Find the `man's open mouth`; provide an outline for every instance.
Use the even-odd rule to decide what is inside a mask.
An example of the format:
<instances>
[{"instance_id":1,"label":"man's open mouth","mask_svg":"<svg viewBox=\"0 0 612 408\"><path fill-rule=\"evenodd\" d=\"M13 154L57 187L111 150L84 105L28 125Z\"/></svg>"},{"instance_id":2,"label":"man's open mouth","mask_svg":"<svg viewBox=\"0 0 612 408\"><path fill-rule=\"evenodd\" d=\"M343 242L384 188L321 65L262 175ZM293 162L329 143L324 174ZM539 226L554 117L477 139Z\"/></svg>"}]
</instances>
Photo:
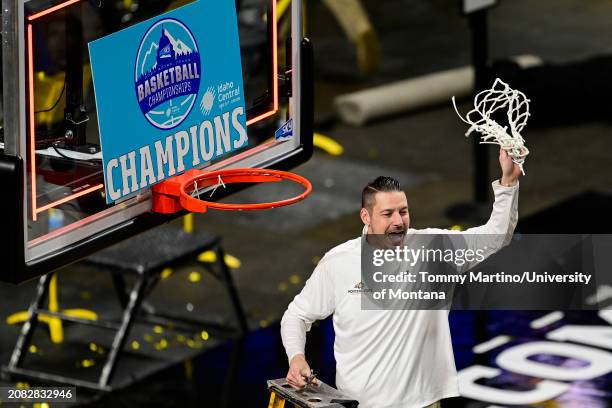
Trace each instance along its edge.
<instances>
[{"instance_id":1,"label":"man's open mouth","mask_svg":"<svg viewBox=\"0 0 612 408\"><path fill-rule=\"evenodd\" d=\"M397 231L389 232L386 234L388 238L392 243L394 245L400 245L402 242L405 236L405 231L401 230L402 231Z\"/></svg>"}]
</instances>

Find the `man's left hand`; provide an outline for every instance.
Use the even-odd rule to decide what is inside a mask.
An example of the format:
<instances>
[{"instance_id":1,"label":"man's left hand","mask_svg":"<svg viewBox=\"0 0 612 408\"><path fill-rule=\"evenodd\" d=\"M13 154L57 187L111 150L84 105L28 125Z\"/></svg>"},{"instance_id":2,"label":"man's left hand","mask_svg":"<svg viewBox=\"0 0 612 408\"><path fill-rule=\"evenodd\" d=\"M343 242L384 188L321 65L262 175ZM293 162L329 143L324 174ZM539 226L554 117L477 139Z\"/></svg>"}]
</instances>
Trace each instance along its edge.
<instances>
[{"instance_id":1,"label":"man's left hand","mask_svg":"<svg viewBox=\"0 0 612 408\"><path fill-rule=\"evenodd\" d=\"M517 164L512 161L512 159L504 149L500 148L499 161L502 172L502 176L500 180L500 184L504 186L509 187L516 185L519 177L522 173L520 168Z\"/></svg>"}]
</instances>

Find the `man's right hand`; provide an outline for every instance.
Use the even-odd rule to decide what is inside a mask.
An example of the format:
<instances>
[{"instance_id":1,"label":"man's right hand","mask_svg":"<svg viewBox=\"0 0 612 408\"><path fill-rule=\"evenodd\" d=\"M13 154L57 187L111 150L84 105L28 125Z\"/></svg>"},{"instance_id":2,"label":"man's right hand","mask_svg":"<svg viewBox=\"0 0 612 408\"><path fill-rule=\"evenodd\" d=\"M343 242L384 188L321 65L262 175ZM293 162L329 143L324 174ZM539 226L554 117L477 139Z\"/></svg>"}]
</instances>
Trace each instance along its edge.
<instances>
[{"instance_id":1,"label":"man's right hand","mask_svg":"<svg viewBox=\"0 0 612 408\"><path fill-rule=\"evenodd\" d=\"M303 388L306 384L306 379L311 376L312 372L303 354L297 354L291 359L288 373L286 379L291 386L297 389Z\"/></svg>"}]
</instances>

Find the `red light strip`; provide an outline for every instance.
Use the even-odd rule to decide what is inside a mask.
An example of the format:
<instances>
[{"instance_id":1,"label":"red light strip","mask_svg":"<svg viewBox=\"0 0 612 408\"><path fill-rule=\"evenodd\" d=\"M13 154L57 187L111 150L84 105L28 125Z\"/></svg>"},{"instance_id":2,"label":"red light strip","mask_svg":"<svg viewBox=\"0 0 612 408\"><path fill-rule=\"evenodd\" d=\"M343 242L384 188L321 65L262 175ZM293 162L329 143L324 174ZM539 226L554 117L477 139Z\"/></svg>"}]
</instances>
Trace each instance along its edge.
<instances>
[{"instance_id":1,"label":"red light strip","mask_svg":"<svg viewBox=\"0 0 612 408\"><path fill-rule=\"evenodd\" d=\"M35 150L35 117L34 94L34 62L32 25L28 24L27 40L28 56L28 81L30 142L31 195L32 209L32 217L35 222L37 219L37 214L87 194L104 188L103 183L38 208L37 201ZM278 83L278 61L277 10L276 0L271 0L272 14L272 30L273 54L272 58L273 74L272 88L273 96L273 109L252 119L247 121L247 126L256 123L277 113L279 108ZM28 17L28 21L32 21L82 1L80 0L70 0L35 14Z\"/></svg>"},{"instance_id":2,"label":"red light strip","mask_svg":"<svg viewBox=\"0 0 612 408\"><path fill-rule=\"evenodd\" d=\"M278 52L277 47L278 43L277 32L277 5L276 0L271 0L272 8L272 25L273 57L273 106L274 112L278 111L279 107L278 84Z\"/></svg>"},{"instance_id":3,"label":"red light strip","mask_svg":"<svg viewBox=\"0 0 612 408\"><path fill-rule=\"evenodd\" d=\"M32 25L28 24L27 30L28 42L28 77L29 113L30 143L30 162L31 184L31 199L32 217L35 222L37 219L36 183L35 149L35 141L34 92L34 79L33 56L33 42Z\"/></svg>"},{"instance_id":4,"label":"red light strip","mask_svg":"<svg viewBox=\"0 0 612 408\"><path fill-rule=\"evenodd\" d=\"M34 82L34 60L33 29L32 24L28 24L27 31L28 67L28 78L29 116L30 144L30 162L31 184L31 196L32 220L37 221L37 214L97 190L104 188L103 183L51 203L39 208L37 202L36 167L35 141L36 139L35 113ZM81 1L82 0L70 0L28 17L28 21L32 21Z\"/></svg>"},{"instance_id":5,"label":"red light strip","mask_svg":"<svg viewBox=\"0 0 612 408\"><path fill-rule=\"evenodd\" d=\"M43 212L51 208L55 207L72 200L85 195L104 188L104 184L97 185L77 193L71 195L64 198L51 203L37 209L37 213Z\"/></svg>"},{"instance_id":6,"label":"red light strip","mask_svg":"<svg viewBox=\"0 0 612 408\"><path fill-rule=\"evenodd\" d=\"M277 113L279 108L278 83L278 48L277 25L277 7L276 0L271 0L272 14L272 38L273 46L272 44L273 51L272 55L273 77L272 83L273 103L273 107L271 111L269 111L247 121L247 126L249 126L273 115Z\"/></svg>"},{"instance_id":7,"label":"red light strip","mask_svg":"<svg viewBox=\"0 0 612 408\"><path fill-rule=\"evenodd\" d=\"M272 110L249 120L247 122L247 126L251 126L250 125L258 122L266 118L274 115L277 111L278 110Z\"/></svg>"},{"instance_id":8,"label":"red light strip","mask_svg":"<svg viewBox=\"0 0 612 408\"><path fill-rule=\"evenodd\" d=\"M28 21L32 21L39 18L52 13L66 7L77 3L82 0L70 0L52 7L48 9L42 11L38 13L32 15L28 17Z\"/></svg>"}]
</instances>

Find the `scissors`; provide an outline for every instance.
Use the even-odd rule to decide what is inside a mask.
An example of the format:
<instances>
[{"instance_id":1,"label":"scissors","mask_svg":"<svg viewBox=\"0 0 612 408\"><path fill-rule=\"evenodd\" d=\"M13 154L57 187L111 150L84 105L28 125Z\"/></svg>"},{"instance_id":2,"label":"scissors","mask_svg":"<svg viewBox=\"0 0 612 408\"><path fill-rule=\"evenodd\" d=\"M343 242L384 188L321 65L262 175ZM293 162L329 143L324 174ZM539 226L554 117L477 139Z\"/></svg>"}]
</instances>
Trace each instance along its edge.
<instances>
[{"instance_id":1,"label":"scissors","mask_svg":"<svg viewBox=\"0 0 612 408\"><path fill-rule=\"evenodd\" d=\"M307 377L305 386L304 388L308 387L308 386L313 384L316 379L317 375L314 370L311 369L311 375Z\"/></svg>"}]
</instances>

